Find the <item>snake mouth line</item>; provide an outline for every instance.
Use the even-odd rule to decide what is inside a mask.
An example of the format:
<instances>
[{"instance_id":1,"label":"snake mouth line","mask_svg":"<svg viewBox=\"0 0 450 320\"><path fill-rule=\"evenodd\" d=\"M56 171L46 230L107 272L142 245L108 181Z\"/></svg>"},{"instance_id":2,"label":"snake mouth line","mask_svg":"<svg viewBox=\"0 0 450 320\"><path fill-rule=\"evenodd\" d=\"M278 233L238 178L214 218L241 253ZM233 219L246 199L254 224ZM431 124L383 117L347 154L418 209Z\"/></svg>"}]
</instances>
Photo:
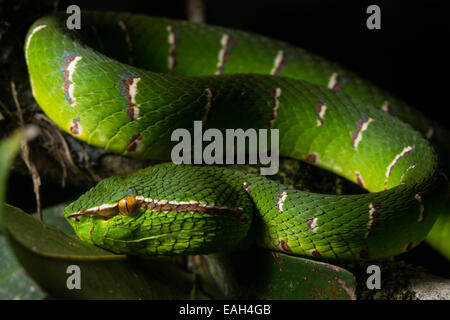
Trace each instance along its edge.
<instances>
[{"instance_id":1,"label":"snake mouth line","mask_svg":"<svg viewBox=\"0 0 450 320\"><path fill-rule=\"evenodd\" d=\"M196 201L179 201L157 200L140 196L134 197L138 205L138 208L144 210L150 210L156 212L187 212L231 217L236 219L243 223L249 223L242 207L228 207L209 204ZM107 220L115 216L119 213L119 202L112 204L105 204L87 209L81 210L69 215L68 217L79 221L78 217L86 215L102 219Z\"/></svg>"},{"instance_id":2,"label":"snake mouth line","mask_svg":"<svg viewBox=\"0 0 450 320\"><path fill-rule=\"evenodd\" d=\"M116 204L105 204L87 209L81 210L77 212L68 215L68 217L73 219L79 222L79 221L78 217L87 215L88 216L92 216L104 219L106 220L114 216L119 212L118 209L118 203L114 203Z\"/></svg>"}]
</instances>

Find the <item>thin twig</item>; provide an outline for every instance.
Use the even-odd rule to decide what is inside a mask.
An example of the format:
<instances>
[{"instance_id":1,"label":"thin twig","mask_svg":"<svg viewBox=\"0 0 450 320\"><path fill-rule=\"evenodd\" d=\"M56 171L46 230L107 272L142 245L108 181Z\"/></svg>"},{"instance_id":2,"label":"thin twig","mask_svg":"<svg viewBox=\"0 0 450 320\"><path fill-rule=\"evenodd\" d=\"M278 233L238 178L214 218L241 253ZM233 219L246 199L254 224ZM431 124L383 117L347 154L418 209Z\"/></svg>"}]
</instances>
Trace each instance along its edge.
<instances>
[{"instance_id":1,"label":"thin twig","mask_svg":"<svg viewBox=\"0 0 450 320\"><path fill-rule=\"evenodd\" d=\"M199 23L205 23L205 8L203 0L186 0L186 7L188 20L192 22Z\"/></svg>"},{"instance_id":2,"label":"thin twig","mask_svg":"<svg viewBox=\"0 0 450 320\"><path fill-rule=\"evenodd\" d=\"M53 3L53 11L56 12L58 11L59 4L59 0L54 0Z\"/></svg>"},{"instance_id":3,"label":"thin twig","mask_svg":"<svg viewBox=\"0 0 450 320\"><path fill-rule=\"evenodd\" d=\"M66 161L67 161L70 169L73 170L75 169L78 170L78 168L75 164L71 155L71 153L66 141L61 133L60 129L49 119L43 114L38 113L34 115L34 118L41 121L45 121L48 124L55 129L52 133L57 135L62 147L63 154L57 158L61 159L58 161L62 168L63 169L61 185L63 189L66 183L67 175L67 170ZM50 140L54 140L53 136L51 136Z\"/></svg>"},{"instance_id":4,"label":"thin twig","mask_svg":"<svg viewBox=\"0 0 450 320\"><path fill-rule=\"evenodd\" d=\"M77 172L81 173L80 168L75 164L68 145L66 140L63 135L61 131L49 118L42 114L38 113L34 115L35 119L46 123L44 124L49 126L54 129L48 139L46 138L43 140L48 141L53 141L58 144L58 150L61 150L60 145L61 143L62 147L62 153L58 152L54 154L63 169L62 180L62 186L64 189L66 181L68 169L73 172ZM83 146L81 146L81 151L83 155L84 163L84 167L92 179L92 180L97 182L101 180L101 179L93 170L89 162L89 156L87 152ZM55 137L52 136L56 134L58 138L59 142L56 142ZM42 135L45 135L48 130L44 130Z\"/></svg>"},{"instance_id":5,"label":"thin twig","mask_svg":"<svg viewBox=\"0 0 450 320\"><path fill-rule=\"evenodd\" d=\"M92 169L89 163L89 156L87 152L83 146L82 145L81 150L82 151L85 161L85 166L84 166L86 170L87 170L91 177L94 181L99 182L101 179Z\"/></svg>"},{"instance_id":6,"label":"thin twig","mask_svg":"<svg viewBox=\"0 0 450 320\"><path fill-rule=\"evenodd\" d=\"M10 118L10 114L11 114L10 112L4 103L0 100L0 120L5 120L6 118ZM7 116L3 115L6 114ZM4 114L2 113L3 111L4 113Z\"/></svg>"},{"instance_id":7,"label":"thin twig","mask_svg":"<svg viewBox=\"0 0 450 320\"><path fill-rule=\"evenodd\" d=\"M38 172L35 165L31 159L27 140L26 138L21 145L21 156L27 167L32 177L35 196L36 198L37 211L39 220L43 221L41 206L40 192L41 180ZM14 81L10 81L13 98L18 111L18 115L20 123L20 126L24 129L25 127L22 110L19 103L18 96L16 88Z\"/></svg>"}]
</instances>

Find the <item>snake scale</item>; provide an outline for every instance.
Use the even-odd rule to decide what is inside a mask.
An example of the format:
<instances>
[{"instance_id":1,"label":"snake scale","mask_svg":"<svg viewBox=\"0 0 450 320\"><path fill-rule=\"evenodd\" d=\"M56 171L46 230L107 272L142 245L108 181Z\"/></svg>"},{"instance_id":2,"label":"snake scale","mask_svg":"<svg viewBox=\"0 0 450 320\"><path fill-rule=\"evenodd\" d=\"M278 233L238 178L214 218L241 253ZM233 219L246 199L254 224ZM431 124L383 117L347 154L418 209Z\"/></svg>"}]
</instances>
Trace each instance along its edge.
<instances>
[{"instance_id":1,"label":"snake scale","mask_svg":"<svg viewBox=\"0 0 450 320\"><path fill-rule=\"evenodd\" d=\"M311 193L289 188L265 177L215 166L196 166L167 163L146 168L126 177L112 177L102 181L65 209L63 213L81 239L116 253L145 255L196 254L231 251L256 246L307 257L345 260L385 258L410 250L422 241L444 209L448 185L437 169L437 155L425 136L434 134L430 122L404 103L340 66L288 44L246 32L168 19L117 13L83 12L81 30L67 30L64 15L42 17L31 26L25 41L25 53L33 94L42 109L62 130L92 145L127 156L165 161L170 160L172 146L171 133L178 128L192 129L194 120L201 121L205 128L279 129L280 155L306 161L353 181L370 192L357 195L328 195Z\"/></svg>"}]
</instances>

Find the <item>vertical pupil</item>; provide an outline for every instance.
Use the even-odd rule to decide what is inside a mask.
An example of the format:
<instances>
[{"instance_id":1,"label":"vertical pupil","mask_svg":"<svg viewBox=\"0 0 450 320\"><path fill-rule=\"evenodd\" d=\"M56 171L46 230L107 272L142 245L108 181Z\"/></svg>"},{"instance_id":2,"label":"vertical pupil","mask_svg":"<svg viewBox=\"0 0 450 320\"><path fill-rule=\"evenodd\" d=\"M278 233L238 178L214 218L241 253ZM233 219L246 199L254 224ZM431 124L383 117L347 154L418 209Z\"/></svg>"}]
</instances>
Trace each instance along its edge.
<instances>
[{"instance_id":1,"label":"vertical pupil","mask_svg":"<svg viewBox=\"0 0 450 320\"><path fill-rule=\"evenodd\" d=\"M134 215L137 211L138 207L138 205L134 197L135 196L129 195L120 200L119 205L119 209L121 213L125 215L130 216Z\"/></svg>"}]
</instances>

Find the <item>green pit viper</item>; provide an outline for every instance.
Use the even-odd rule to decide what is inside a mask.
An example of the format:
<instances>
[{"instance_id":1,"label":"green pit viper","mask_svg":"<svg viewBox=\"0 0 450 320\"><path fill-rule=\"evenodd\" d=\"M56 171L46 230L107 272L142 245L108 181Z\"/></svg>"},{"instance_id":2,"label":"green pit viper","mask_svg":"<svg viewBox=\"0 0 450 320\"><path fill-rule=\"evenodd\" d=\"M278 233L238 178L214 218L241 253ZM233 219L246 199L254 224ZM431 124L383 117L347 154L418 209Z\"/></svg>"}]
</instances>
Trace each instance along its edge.
<instances>
[{"instance_id":1,"label":"green pit viper","mask_svg":"<svg viewBox=\"0 0 450 320\"><path fill-rule=\"evenodd\" d=\"M114 13L83 12L81 30L67 30L65 14L40 18L30 27L24 46L32 91L40 107L62 130L92 145L130 157L169 161L172 147L171 134L177 128L192 129L194 121L200 120L205 128L279 129L281 156L304 160L353 181L370 192L357 195L328 195L305 192L286 187L265 177L216 166L196 166L168 163L152 166L125 177L112 177L102 181L66 208L63 213L81 239L116 253L144 255L201 254L232 251L255 246L313 258L349 260L385 258L410 250L424 239L445 207L448 192L447 181L438 173L436 152L424 136L433 136L445 150L447 132L398 99L336 64L285 43L257 35L225 28L145 16Z\"/></svg>"}]
</instances>

